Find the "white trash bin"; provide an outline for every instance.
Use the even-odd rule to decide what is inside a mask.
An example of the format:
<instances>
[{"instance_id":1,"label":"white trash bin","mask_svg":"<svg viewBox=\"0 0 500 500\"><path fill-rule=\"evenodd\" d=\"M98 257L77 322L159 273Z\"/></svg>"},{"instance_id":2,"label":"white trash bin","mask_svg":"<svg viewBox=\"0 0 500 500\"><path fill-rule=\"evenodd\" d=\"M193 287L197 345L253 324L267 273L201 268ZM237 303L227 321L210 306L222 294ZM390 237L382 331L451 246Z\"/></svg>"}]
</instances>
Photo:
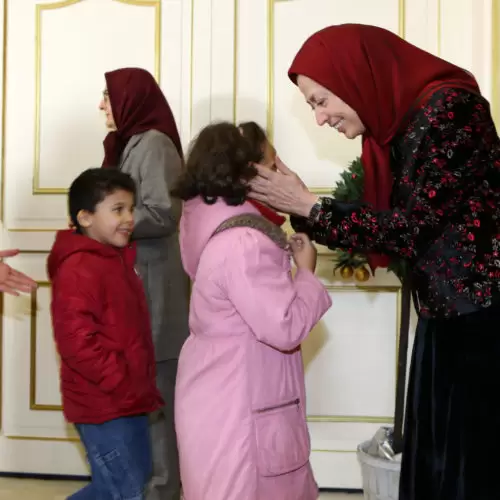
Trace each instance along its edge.
<instances>
[{"instance_id":1,"label":"white trash bin","mask_svg":"<svg viewBox=\"0 0 500 500\"><path fill-rule=\"evenodd\" d=\"M371 441L365 441L358 446L357 451L357 457L361 467L364 496L364 500L398 500L399 492L399 483L401 463L398 459L393 461L372 456L365 452L370 446Z\"/></svg>"}]
</instances>

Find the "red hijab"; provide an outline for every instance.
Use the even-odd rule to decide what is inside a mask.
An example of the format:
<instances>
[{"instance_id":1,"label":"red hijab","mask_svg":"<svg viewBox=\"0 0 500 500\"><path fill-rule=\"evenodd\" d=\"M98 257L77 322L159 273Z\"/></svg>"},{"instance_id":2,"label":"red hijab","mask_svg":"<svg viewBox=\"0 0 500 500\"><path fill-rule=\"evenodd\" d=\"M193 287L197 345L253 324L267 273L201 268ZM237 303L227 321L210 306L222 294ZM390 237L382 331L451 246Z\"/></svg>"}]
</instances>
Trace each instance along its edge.
<instances>
[{"instance_id":1,"label":"red hijab","mask_svg":"<svg viewBox=\"0 0 500 500\"><path fill-rule=\"evenodd\" d=\"M289 78L296 84L298 75L307 76L332 92L357 112L366 129L362 143L362 161L364 169L364 201L372 205L375 210L389 210L393 178L390 166L390 144L395 135L402 130L416 108L438 89L445 87L463 88L476 93L480 92L474 77L466 71L412 45L391 32L378 27L358 24L345 24L326 28L315 33L306 41L298 52L289 70ZM388 266L388 258L381 256L372 256L369 260L372 269Z\"/></svg>"},{"instance_id":2,"label":"red hijab","mask_svg":"<svg viewBox=\"0 0 500 500\"><path fill-rule=\"evenodd\" d=\"M102 167L114 167L119 164L120 157L129 139L134 135L153 129L166 134L173 142L182 159L183 155L182 146L173 114L163 93L151 74L144 69L136 68L124 68L105 73L105 77L114 120L117 130L108 133L104 141L105 156Z\"/></svg>"}]
</instances>

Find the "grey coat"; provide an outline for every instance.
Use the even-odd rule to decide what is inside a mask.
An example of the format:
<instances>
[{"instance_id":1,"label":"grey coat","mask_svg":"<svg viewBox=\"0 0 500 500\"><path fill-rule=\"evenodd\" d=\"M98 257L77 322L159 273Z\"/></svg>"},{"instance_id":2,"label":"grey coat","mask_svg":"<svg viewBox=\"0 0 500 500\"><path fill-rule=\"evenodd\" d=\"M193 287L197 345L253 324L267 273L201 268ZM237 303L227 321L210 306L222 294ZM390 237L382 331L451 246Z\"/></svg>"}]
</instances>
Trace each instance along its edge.
<instances>
[{"instance_id":1,"label":"grey coat","mask_svg":"<svg viewBox=\"0 0 500 500\"><path fill-rule=\"evenodd\" d=\"M181 348L188 335L189 281L182 267L179 244L178 225L181 213L181 201L171 198L169 192L181 171L182 165L181 159L173 143L169 137L155 130L151 130L144 133L133 136L128 142L123 152L119 166L122 171L131 175L137 186L134 238L137 245L137 267L143 281L151 314L152 332L157 362L178 358Z\"/></svg>"}]
</instances>

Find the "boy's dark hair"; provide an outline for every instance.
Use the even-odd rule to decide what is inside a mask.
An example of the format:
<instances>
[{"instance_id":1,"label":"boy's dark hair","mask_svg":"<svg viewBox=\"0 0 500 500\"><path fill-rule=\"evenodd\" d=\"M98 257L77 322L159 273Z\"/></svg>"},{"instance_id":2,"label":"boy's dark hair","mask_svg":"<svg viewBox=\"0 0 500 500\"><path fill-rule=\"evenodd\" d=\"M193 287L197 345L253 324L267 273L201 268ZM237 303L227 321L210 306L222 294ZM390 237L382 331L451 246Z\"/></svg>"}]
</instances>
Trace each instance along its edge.
<instances>
[{"instance_id":1,"label":"boy's dark hair","mask_svg":"<svg viewBox=\"0 0 500 500\"><path fill-rule=\"evenodd\" d=\"M213 204L221 197L229 205L241 205L245 200L250 189L245 183L257 175L257 170L251 163L260 161L255 155L248 140L243 137L236 126L228 122L220 122L205 127L191 144L185 169L172 191L172 195L186 201L201 195L206 204Z\"/></svg>"},{"instance_id":2,"label":"boy's dark hair","mask_svg":"<svg viewBox=\"0 0 500 500\"><path fill-rule=\"evenodd\" d=\"M252 148L253 154L258 158L258 162L262 161L264 157L264 146L268 140L266 133L262 127L252 120L248 122L243 122L238 125L238 128L243 136L248 140Z\"/></svg>"},{"instance_id":3,"label":"boy's dark hair","mask_svg":"<svg viewBox=\"0 0 500 500\"><path fill-rule=\"evenodd\" d=\"M136 197L136 186L134 180L127 174L116 169L108 168L92 168L84 171L73 181L69 189L68 200L69 212L72 223L78 232L81 232L81 228L76 217L81 210L85 210L90 213L94 213L98 204L104 200L109 195L118 190L123 190L131 193Z\"/></svg>"}]
</instances>

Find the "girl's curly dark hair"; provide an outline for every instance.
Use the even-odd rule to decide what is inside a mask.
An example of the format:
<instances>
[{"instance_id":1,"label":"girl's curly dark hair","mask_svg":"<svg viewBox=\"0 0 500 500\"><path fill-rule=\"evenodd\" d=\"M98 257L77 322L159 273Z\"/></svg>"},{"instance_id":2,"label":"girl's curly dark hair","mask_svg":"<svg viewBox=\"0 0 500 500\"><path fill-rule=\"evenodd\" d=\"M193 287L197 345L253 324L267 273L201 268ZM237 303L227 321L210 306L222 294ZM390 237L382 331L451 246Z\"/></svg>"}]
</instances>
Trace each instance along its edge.
<instances>
[{"instance_id":1,"label":"girl's curly dark hair","mask_svg":"<svg viewBox=\"0 0 500 500\"><path fill-rule=\"evenodd\" d=\"M247 182L257 175L257 171L252 163L259 161L249 142L240 132L236 126L228 122L220 122L205 127L191 144L185 168L172 192L172 195L186 201L201 195L206 204L214 204L220 197L229 205L240 205L245 201L249 190Z\"/></svg>"},{"instance_id":2,"label":"girl's curly dark hair","mask_svg":"<svg viewBox=\"0 0 500 500\"><path fill-rule=\"evenodd\" d=\"M253 121L243 122L238 125L238 128L240 132L249 142L252 148L254 156L258 157L258 162L262 161L264 157L264 148L268 140L266 133L260 125Z\"/></svg>"}]
</instances>

